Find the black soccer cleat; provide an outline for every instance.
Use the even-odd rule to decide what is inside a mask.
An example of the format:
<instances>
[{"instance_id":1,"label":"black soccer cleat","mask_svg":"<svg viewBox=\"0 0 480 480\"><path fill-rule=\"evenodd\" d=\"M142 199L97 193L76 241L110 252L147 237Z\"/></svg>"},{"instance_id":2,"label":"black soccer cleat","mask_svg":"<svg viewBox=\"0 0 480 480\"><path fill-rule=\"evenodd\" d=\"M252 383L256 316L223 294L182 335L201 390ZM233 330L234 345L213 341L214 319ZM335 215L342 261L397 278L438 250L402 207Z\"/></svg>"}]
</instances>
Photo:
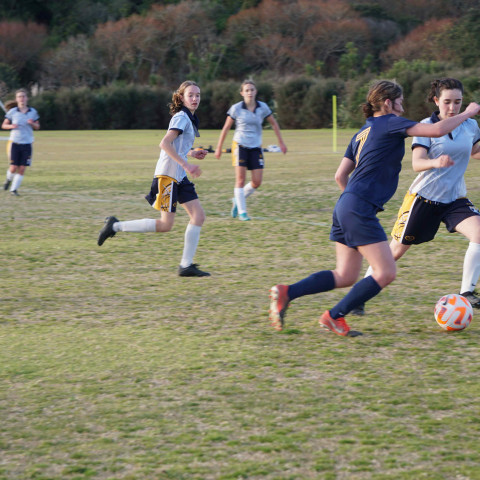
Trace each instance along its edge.
<instances>
[{"instance_id":1,"label":"black soccer cleat","mask_svg":"<svg viewBox=\"0 0 480 480\"><path fill-rule=\"evenodd\" d=\"M18 196L16 197L20 196L20 195L17 190L14 190L10 192L12 196Z\"/></svg>"},{"instance_id":2,"label":"black soccer cleat","mask_svg":"<svg viewBox=\"0 0 480 480\"><path fill-rule=\"evenodd\" d=\"M475 291L470 291L459 294L468 300L473 308L478 309L480 308L480 297L477 296Z\"/></svg>"},{"instance_id":3,"label":"black soccer cleat","mask_svg":"<svg viewBox=\"0 0 480 480\"><path fill-rule=\"evenodd\" d=\"M11 182L12 181L7 179L4 184L3 187L4 190L8 190L9 186L10 187Z\"/></svg>"},{"instance_id":4,"label":"black soccer cleat","mask_svg":"<svg viewBox=\"0 0 480 480\"><path fill-rule=\"evenodd\" d=\"M182 277L203 277L210 276L210 273L203 271L200 270L197 265L198 264L192 264L186 267L183 267L179 266L178 275Z\"/></svg>"},{"instance_id":5,"label":"black soccer cleat","mask_svg":"<svg viewBox=\"0 0 480 480\"><path fill-rule=\"evenodd\" d=\"M348 313L351 315L360 316L364 316L365 314L365 304L363 303L354 308Z\"/></svg>"},{"instance_id":6,"label":"black soccer cleat","mask_svg":"<svg viewBox=\"0 0 480 480\"><path fill-rule=\"evenodd\" d=\"M103 228L101 230L99 234L97 242L98 246L104 245L103 244L107 238L115 236L116 232L113 229L113 224L119 221L116 217L112 216L105 218L105 224Z\"/></svg>"}]
</instances>

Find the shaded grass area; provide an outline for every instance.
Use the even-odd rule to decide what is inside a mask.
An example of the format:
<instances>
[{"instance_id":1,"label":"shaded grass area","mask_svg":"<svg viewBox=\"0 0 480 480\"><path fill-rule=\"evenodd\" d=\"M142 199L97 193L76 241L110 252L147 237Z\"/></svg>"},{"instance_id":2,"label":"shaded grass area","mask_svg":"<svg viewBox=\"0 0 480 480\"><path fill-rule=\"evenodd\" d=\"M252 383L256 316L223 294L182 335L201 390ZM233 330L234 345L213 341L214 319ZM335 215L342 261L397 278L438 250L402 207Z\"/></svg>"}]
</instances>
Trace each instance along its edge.
<instances>
[{"instance_id":1,"label":"shaded grass area","mask_svg":"<svg viewBox=\"0 0 480 480\"><path fill-rule=\"evenodd\" d=\"M289 307L286 330L279 334L268 326L268 289L276 283L292 283L315 271L334 267L334 246L327 240L332 210L339 193L332 177L352 132L339 132L338 153L333 153L329 131L284 131L289 154L267 154L264 186L248 200L252 223L237 222L228 217L234 177L227 154L218 161L211 155L201 163L205 174L195 181L207 218L195 260L213 276L194 280L176 276L187 218L180 210L173 231L166 234L118 234L99 249L95 241L105 216L114 214L122 220L155 216L143 197L149 188L163 132L38 132L33 167L28 170L18 199L2 193L0 261L2 288L0 303L0 479L468 479L480 479L478 446L479 416L477 367L479 360L479 329L475 318L467 331L446 335L435 323L432 306L441 295L458 291L467 240L442 230L434 242L413 248L401 261L397 281L367 305L367 317L351 317L351 324L365 335L354 339L339 338L318 328L318 316L342 297L346 289L299 299ZM413 177L406 154L399 190L380 219L388 233L405 190ZM480 205L477 165L470 165L467 182L471 200ZM199 146L215 145L219 132L201 132ZM266 130L265 144L276 143L274 135Z\"/></svg>"}]
</instances>

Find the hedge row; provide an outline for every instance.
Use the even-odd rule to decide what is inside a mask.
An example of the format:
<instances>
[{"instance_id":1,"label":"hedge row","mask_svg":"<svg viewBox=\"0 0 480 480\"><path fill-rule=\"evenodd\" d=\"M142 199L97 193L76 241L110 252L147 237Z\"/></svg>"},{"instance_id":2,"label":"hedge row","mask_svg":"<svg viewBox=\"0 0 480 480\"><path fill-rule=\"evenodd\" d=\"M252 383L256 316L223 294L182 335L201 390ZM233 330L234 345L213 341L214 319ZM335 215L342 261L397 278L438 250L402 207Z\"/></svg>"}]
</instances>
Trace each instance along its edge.
<instances>
[{"instance_id":1,"label":"hedge row","mask_svg":"<svg viewBox=\"0 0 480 480\"><path fill-rule=\"evenodd\" d=\"M91 90L84 88L44 92L32 98L30 103L40 112L42 129L48 130L95 129L166 129L169 122L168 104L171 100L172 92L164 88L137 86L114 86L97 90ZM340 93L344 87L343 80L316 80L305 78L300 78L277 85L266 82L257 82L258 93L257 98L269 104L283 128L325 128L331 126L331 95ZM241 101L238 82L224 82L216 81L201 88L202 100L197 113L200 119L200 126L204 129L218 129L222 127L226 117L226 112L232 104Z\"/></svg>"},{"instance_id":2,"label":"hedge row","mask_svg":"<svg viewBox=\"0 0 480 480\"><path fill-rule=\"evenodd\" d=\"M170 118L167 107L173 93L167 89L156 87L118 85L91 91L86 88L44 92L32 98L30 103L40 112L42 129L52 130L89 129L167 129ZM364 121L360 108L372 78L364 76L354 80L344 81L337 78L326 79L322 78L302 77L281 81L275 84L271 82L257 82L258 93L257 98L269 104L282 128L292 129L315 128L330 128L332 124L332 94L338 97L338 121L340 127L359 127ZM216 81L201 87L202 98L198 113L201 129L220 129L223 125L228 107L241 100L238 81ZM446 72L428 71L424 67L416 70L398 68L389 78L396 78L404 89L406 116L418 121L429 115L434 107L425 102L431 80L437 77L446 76ZM478 71L449 73L463 81L465 88L465 103L479 96L480 88Z\"/></svg>"}]
</instances>

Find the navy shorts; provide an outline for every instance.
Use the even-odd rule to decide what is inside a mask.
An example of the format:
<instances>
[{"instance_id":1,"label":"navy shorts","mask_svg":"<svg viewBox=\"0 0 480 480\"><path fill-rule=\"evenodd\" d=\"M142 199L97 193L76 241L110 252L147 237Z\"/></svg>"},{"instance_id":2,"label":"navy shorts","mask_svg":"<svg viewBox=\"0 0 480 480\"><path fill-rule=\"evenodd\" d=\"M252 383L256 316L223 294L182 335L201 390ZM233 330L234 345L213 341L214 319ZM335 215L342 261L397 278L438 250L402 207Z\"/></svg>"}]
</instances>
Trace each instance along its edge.
<instances>
[{"instance_id":1,"label":"navy shorts","mask_svg":"<svg viewBox=\"0 0 480 480\"><path fill-rule=\"evenodd\" d=\"M467 218L480 215L480 213L470 201L466 198L460 198L451 203L446 204L432 201L424 198L417 194L412 194L408 191L398 213L397 219L391 234L394 239L405 245L420 244L433 240L439 228L441 222L443 222L450 233L455 233L457 225Z\"/></svg>"},{"instance_id":2,"label":"navy shorts","mask_svg":"<svg viewBox=\"0 0 480 480\"><path fill-rule=\"evenodd\" d=\"M376 215L379 209L374 205L351 193L343 193L338 200L333 213L333 222L330 234L330 240L341 243L352 248L381 242L387 240L387 236Z\"/></svg>"},{"instance_id":3,"label":"navy shorts","mask_svg":"<svg viewBox=\"0 0 480 480\"><path fill-rule=\"evenodd\" d=\"M176 212L177 202L181 204L197 199L198 196L195 190L195 186L186 176L179 182L170 177L164 176L160 176L153 179L150 191L145 197L145 198L150 205L157 210L169 212Z\"/></svg>"},{"instance_id":4,"label":"navy shorts","mask_svg":"<svg viewBox=\"0 0 480 480\"><path fill-rule=\"evenodd\" d=\"M232 143L232 166L239 166L247 168L248 170L264 169L264 162L263 151L261 147L253 148L249 148L239 145L235 142Z\"/></svg>"},{"instance_id":5,"label":"navy shorts","mask_svg":"<svg viewBox=\"0 0 480 480\"><path fill-rule=\"evenodd\" d=\"M17 166L30 166L32 158L32 144L24 144L12 143L10 153L10 164Z\"/></svg>"}]
</instances>

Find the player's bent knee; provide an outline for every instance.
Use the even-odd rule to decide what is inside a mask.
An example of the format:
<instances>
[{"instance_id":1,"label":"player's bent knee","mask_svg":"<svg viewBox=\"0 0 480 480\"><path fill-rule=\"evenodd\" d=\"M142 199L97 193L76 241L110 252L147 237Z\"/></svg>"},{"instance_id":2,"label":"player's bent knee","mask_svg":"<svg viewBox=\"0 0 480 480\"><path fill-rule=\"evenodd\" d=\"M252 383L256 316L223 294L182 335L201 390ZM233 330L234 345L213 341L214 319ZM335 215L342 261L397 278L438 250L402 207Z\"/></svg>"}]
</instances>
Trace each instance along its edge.
<instances>
[{"instance_id":1,"label":"player's bent knee","mask_svg":"<svg viewBox=\"0 0 480 480\"><path fill-rule=\"evenodd\" d=\"M160 220L156 220L156 232L158 233L162 233L169 232L173 227L173 222L169 222Z\"/></svg>"},{"instance_id":2,"label":"player's bent knee","mask_svg":"<svg viewBox=\"0 0 480 480\"><path fill-rule=\"evenodd\" d=\"M384 288L395 280L396 276L396 271L392 271L388 272L382 272L379 274L373 274L373 277L377 283L378 283L381 288Z\"/></svg>"}]
</instances>

